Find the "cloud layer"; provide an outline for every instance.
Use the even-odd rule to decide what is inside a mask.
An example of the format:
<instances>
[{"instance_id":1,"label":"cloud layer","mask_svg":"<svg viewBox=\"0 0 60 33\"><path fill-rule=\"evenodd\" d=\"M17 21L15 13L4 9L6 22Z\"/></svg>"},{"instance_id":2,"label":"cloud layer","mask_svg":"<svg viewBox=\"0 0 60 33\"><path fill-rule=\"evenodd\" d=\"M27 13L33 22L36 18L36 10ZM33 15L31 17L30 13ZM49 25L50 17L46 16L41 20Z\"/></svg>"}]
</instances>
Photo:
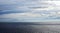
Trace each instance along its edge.
<instances>
[{"instance_id":1,"label":"cloud layer","mask_svg":"<svg viewBox=\"0 0 60 33\"><path fill-rule=\"evenodd\" d=\"M43 21L41 22L46 21L59 21L60 19L60 1L55 1L55 0L53 1L49 1L45 0L47 1L41 0L0 0L0 21L3 22L10 22L8 21L13 22L39 22Z\"/></svg>"}]
</instances>

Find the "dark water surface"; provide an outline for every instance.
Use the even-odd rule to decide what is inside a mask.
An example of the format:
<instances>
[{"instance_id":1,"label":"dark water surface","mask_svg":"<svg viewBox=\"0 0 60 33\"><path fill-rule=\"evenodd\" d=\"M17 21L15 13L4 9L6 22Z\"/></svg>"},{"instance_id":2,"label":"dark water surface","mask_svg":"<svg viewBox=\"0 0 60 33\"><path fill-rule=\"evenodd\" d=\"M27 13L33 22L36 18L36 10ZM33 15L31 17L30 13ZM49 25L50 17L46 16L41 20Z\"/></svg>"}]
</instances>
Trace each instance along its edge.
<instances>
[{"instance_id":1,"label":"dark water surface","mask_svg":"<svg viewBox=\"0 0 60 33\"><path fill-rule=\"evenodd\" d=\"M13 23L4 22L6 23L2 22L0 22L0 33L60 33L60 24L55 24L49 23L51 24L47 23L48 24L44 23L26 23L28 22L24 23L19 22Z\"/></svg>"}]
</instances>

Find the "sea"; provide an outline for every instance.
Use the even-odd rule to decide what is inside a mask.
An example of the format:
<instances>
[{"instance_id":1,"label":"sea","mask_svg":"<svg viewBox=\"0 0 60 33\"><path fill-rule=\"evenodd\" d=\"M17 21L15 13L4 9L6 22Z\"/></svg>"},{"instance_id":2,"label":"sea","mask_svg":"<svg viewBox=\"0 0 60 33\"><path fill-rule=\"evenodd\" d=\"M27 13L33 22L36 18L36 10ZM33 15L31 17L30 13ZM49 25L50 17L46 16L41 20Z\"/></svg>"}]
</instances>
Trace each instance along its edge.
<instances>
[{"instance_id":1,"label":"sea","mask_svg":"<svg viewBox=\"0 0 60 33\"><path fill-rule=\"evenodd\" d=\"M0 22L0 33L60 33L60 22L57 23L53 22Z\"/></svg>"}]
</instances>

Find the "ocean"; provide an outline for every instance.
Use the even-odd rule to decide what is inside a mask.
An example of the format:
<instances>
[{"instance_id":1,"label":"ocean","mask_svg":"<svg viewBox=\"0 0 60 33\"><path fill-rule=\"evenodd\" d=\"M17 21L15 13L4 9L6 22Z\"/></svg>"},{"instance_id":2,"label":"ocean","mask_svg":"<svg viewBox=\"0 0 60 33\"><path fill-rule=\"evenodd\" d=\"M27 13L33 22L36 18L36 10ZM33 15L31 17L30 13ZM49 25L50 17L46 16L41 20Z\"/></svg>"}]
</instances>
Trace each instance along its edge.
<instances>
[{"instance_id":1,"label":"ocean","mask_svg":"<svg viewBox=\"0 0 60 33\"><path fill-rule=\"evenodd\" d=\"M40 22L34 22L36 23L32 22L0 22L0 33L60 33L60 23L48 23L46 22L47 23L42 22L44 23Z\"/></svg>"}]
</instances>

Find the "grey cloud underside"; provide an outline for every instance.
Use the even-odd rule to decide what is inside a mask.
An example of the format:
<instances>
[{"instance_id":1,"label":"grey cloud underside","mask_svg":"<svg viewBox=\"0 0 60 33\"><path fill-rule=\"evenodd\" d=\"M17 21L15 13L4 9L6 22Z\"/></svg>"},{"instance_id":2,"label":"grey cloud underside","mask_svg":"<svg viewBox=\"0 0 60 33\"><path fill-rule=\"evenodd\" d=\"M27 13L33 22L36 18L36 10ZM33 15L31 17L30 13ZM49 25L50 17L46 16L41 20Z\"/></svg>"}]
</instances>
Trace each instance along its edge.
<instances>
[{"instance_id":1,"label":"grey cloud underside","mask_svg":"<svg viewBox=\"0 0 60 33\"><path fill-rule=\"evenodd\" d=\"M19 0L21 1L16 0L12 0L8 1L9 0L4 1L2 0L0 6L0 10L6 11L4 10L12 10L12 12L16 12L15 10L19 11L17 10L19 10L23 12L26 11L30 11L31 8L28 7L34 7L39 6L39 8L41 4L37 4L38 1L36 0L29 0L31 1L23 0ZM18 9L19 6L20 9ZM7 11L9 12L11 11ZM6 1L7 1L7 2L6 3ZM37 1L37 2L36 3L36 1ZM41 2L41 1L40 0L40 2ZM3 4L2 5L2 3L3 3ZM8 3L8 4L7 5L7 3ZM42 8L42 7L41 6L41 8ZM15 11L13 11L13 10L14 10ZM5 12L3 12L3 13L4 13Z\"/></svg>"},{"instance_id":2,"label":"grey cloud underside","mask_svg":"<svg viewBox=\"0 0 60 33\"><path fill-rule=\"evenodd\" d=\"M16 10L5 10L7 12L4 12L4 10L2 10L0 12L0 15L5 14L16 13L27 13L28 11Z\"/></svg>"}]
</instances>

